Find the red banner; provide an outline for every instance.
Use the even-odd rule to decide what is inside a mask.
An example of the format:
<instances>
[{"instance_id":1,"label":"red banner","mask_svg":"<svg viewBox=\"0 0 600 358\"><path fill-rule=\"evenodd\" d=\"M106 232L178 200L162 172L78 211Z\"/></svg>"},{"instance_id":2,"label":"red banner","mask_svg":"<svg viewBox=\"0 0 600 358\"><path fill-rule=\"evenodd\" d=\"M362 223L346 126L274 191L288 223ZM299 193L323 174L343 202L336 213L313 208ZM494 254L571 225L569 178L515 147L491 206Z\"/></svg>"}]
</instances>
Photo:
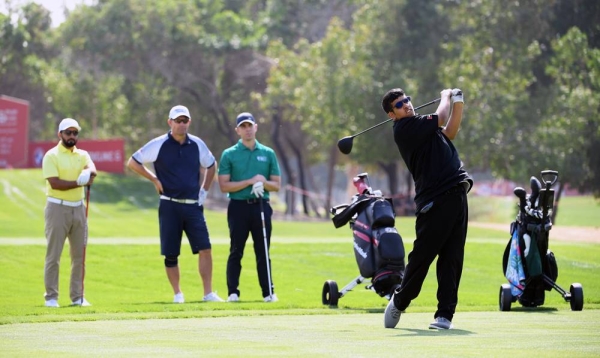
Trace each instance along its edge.
<instances>
[{"instance_id":1,"label":"red banner","mask_svg":"<svg viewBox=\"0 0 600 358\"><path fill-rule=\"evenodd\" d=\"M29 104L27 101L7 96L0 95L0 168L23 168L27 167L28 161L27 155L28 145L28 136Z\"/></svg>"},{"instance_id":2,"label":"red banner","mask_svg":"<svg viewBox=\"0 0 600 358\"><path fill-rule=\"evenodd\" d=\"M124 139L102 140L91 140L83 139L78 142L76 147L88 151L97 169L101 171L116 173L124 173ZM41 167L44 154L51 148L57 145L59 141L58 139L55 141L31 142L29 145L29 167L33 167L37 168Z\"/></svg>"}]
</instances>

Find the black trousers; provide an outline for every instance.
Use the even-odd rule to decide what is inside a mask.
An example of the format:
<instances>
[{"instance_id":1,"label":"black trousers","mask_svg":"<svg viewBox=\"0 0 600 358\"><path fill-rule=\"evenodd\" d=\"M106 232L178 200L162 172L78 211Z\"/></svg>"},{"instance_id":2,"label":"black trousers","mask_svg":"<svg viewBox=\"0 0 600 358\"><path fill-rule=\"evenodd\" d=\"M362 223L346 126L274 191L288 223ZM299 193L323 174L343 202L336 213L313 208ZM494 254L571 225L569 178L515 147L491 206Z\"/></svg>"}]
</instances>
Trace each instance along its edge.
<instances>
[{"instance_id":1,"label":"black trousers","mask_svg":"<svg viewBox=\"0 0 600 358\"><path fill-rule=\"evenodd\" d=\"M438 285L437 295L438 305L434 317L442 317L452 320L458 301L458 290L462 272L468 221L468 206L466 192L460 185L451 189L446 193L436 198L430 210L425 213L419 213L416 222L416 238L412 252L408 255L408 262L401 286L394 295L394 305L401 310L405 310L413 299L418 297L430 266L434 259L438 257L436 270Z\"/></svg>"},{"instance_id":2,"label":"black trousers","mask_svg":"<svg viewBox=\"0 0 600 358\"><path fill-rule=\"evenodd\" d=\"M227 275L228 296L234 293L240 296L239 283L242 267L241 262L244 254L244 250L249 234L252 235L258 277L263 297L269 296L269 286L267 270L267 256L265 251L263 229L259 199L247 201L245 200L231 200L228 206L227 217L230 234L230 251L227 264L226 277ZM267 245L267 250L270 246L272 209L267 199L262 201L262 206L264 211ZM271 278L271 292L274 292L272 281ZM269 254L269 268L271 267L270 256Z\"/></svg>"}]
</instances>

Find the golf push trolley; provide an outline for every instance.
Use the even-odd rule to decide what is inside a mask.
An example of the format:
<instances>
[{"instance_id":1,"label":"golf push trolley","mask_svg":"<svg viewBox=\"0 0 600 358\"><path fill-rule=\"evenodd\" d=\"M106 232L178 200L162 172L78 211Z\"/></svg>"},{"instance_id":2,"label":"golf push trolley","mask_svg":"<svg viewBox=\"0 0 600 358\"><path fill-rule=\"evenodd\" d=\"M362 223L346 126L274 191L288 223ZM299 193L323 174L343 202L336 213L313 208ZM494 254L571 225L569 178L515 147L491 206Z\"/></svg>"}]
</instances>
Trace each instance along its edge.
<instances>
[{"instance_id":1,"label":"golf push trolley","mask_svg":"<svg viewBox=\"0 0 600 358\"><path fill-rule=\"evenodd\" d=\"M336 307L339 299L368 278L371 278L371 283L365 287L374 291L379 295L389 300L401 282L404 274L405 262L405 253L402 238L395 228L395 213L391 199L383 197L380 191L373 191L369 184L368 173L362 173L353 178L353 183L359 193L352 197L351 203L339 205L331 208L332 220L335 227L340 228L348 223L353 233L353 244L355 257L361 274L340 290L336 281L328 280L324 284L322 292L322 304Z\"/></svg>"},{"instance_id":2,"label":"golf push trolley","mask_svg":"<svg viewBox=\"0 0 600 358\"><path fill-rule=\"evenodd\" d=\"M503 272L509 283L502 284L499 293L499 310L504 311L510 311L512 302L518 301L523 307L537 307L544 304L545 292L553 289L559 292L565 301L569 302L573 311L582 311L584 302L583 289L581 283L572 283L568 292L555 283L558 276L558 269L554 253L548 249L549 232L552 227L551 217L554 201L554 190L550 188L558 180L558 172L550 170L540 172L544 187L534 175L530 179L531 193L527 196L526 189L519 187L514 188L514 193L519 199L519 212L515 220L510 227L511 238L505 250L503 258Z\"/></svg>"}]
</instances>

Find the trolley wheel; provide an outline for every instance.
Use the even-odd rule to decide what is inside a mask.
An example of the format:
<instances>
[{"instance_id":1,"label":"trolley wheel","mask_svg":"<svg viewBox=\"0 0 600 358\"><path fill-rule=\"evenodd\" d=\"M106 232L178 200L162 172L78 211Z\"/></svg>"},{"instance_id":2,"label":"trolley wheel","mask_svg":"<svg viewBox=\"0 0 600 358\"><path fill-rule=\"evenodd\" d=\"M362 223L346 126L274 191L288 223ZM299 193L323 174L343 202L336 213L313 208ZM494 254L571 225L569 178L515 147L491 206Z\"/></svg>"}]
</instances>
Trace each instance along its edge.
<instances>
[{"instance_id":1,"label":"trolley wheel","mask_svg":"<svg viewBox=\"0 0 600 358\"><path fill-rule=\"evenodd\" d=\"M512 300L512 296L510 284L502 284L500 288L499 297L499 307L500 311L510 311L511 307Z\"/></svg>"},{"instance_id":2,"label":"trolley wheel","mask_svg":"<svg viewBox=\"0 0 600 358\"><path fill-rule=\"evenodd\" d=\"M574 311L580 311L583 309L584 297L582 285L579 283L573 283L570 287L570 291L571 297L570 302L571 310Z\"/></svg>"},{"instance_id":3,"label":"trolley wheel","mask_svg":"<svg viewBox=\"0 0 600 358\"><path fill-rule=\"evenodd\" d=\"M322 304L332 306L337 306L340 295L338 290L338 286L336 282L332 280L327 280L323 286L322 295Z\"/></svg>"}]
</instances>

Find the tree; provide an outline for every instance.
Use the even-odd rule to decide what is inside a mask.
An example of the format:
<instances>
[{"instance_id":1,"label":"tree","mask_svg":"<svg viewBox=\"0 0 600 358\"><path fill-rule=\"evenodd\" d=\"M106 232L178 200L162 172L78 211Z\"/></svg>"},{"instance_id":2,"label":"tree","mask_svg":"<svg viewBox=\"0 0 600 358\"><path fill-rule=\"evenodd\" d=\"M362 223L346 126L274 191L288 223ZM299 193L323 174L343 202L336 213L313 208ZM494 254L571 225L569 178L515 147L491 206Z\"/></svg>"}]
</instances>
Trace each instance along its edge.
<instances>
[{"instance_id":1,"label":"tree","mask_svg":"<svg viewBox=\"0 0 600 358\"><path fill-rule=\"evenodd\" d=\"M546 69L547 74L555 81L550 91L551 99L545 109L544 121L537 129L539 163L545 168L559 170L560 183L557 197L559 200L566 182L582 191L592 191L596 197L600 197L600 157L597 151L600 147L600 49L589 47L587 36L577 28L572 28L562 37L552 41L553 55ZM557 210L553 214L554 221Z\"/></svg>"},{"instance_id":2,"label":"tree","mask_svg":"<svg viewBox=\"0 0 600 358\"><path fill-rule=\"evenodd\" d=\"M16 10L9 8L6 16L0 13L0 93L14 97L26 99L30 104L30 138L36 138L43 134L46 127L44 122L45 114L48 110L48 104L44 89L39 83L44 74L41 70L43 62L56 55L49 43L51 19L48 10L38 4L30 3Z\"/></svg>"}]
</instances>

